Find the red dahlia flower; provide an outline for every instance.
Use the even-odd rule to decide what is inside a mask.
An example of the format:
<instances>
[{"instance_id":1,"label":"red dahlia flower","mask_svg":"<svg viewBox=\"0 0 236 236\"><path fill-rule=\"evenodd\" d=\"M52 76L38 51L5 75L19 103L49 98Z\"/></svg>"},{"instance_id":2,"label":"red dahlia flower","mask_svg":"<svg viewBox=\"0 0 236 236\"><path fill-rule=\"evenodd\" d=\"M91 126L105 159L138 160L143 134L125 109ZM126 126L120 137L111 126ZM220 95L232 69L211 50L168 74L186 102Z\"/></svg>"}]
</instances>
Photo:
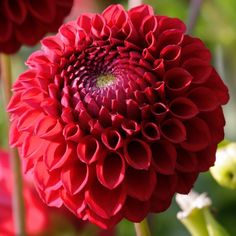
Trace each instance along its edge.
<instances>
[{"instance_id":1,"label":"red dahlia flower","mask_svg":"<svg viewBox=\"0 0 236 236\"><path fill-rule=\"evenodd\" d=\"M33 170L36 187L42 199L50 206L60 206L64 205L80 218L88 220L104 228L110 227L124 218L136 222L141 221L150 212L160 212L167 209L175 192L188 193L192 187L199 173L207 170L214 164L216 147L224 136L223 127L225 123L221 105L228 101L228 91L216 71L210 64L210 52L200 40L185 34L185 26L180 20L154 14L151 6L143 5L132 9L126 12L121 5L112 5L101 14L83 14L76 21L63 25L56 36L45 38L42 42L42 50L31 55L27 62L29 69L19 77L14 86L14 94L8 108L11 115L11 124L10 141L12 146L18 146L26 171Z\"/></svg>"},{"instance_id":2,"label":"red dahlia flower","mask_svg":"<svg viewBox=\"0 0 236 236\"><path fill-rule=\"evenodd\" d=\"M9 158L7 153L1 150L0 151L0 210L0 236L11 236L15 235L13 218L12 205L12 200L13 176L12 176L9 164ZM37 235L42 232L47 228L48 224L48 220L47 211L40 201L37 195L32 190L29 186L25 186L24 191L24 195L26 210L26 225L27 235ZM38 223L36 224L32 223L32 220Z\"/></svg>"},{"instance_id":3,"label":"red dahlia flower","mask_svg":"<svg viewBox=\"0 0 236 236\"><path fill-rule=\"evenodd\" d=\"M0 52L6 53L8 54L15 53L21 46L23 44L31 46L35 45L46 33L50 32L54 32L58 29L66 15L70 12L74 0L39 0L41 1L16 0L12 1L8 0L0 0Z\"/></svg>"}]
</instances>

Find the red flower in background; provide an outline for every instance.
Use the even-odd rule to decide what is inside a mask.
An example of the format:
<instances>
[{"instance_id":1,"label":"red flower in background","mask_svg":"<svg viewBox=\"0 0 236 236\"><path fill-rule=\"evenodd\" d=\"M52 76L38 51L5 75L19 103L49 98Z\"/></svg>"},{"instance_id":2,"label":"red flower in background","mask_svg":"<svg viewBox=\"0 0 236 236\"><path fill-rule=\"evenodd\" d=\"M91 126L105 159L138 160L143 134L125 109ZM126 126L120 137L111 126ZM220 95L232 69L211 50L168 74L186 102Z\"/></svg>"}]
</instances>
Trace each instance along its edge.
<instances>
[{"instance_id":1,"label":"red flower in background","mask_svg":"<svg viewBox=\"0 0 236 236\"><path fill-rule=\"evenodd\" d=\"M55 32L59 27L62 24L63 20L69 13L73 4L73 0L42 0L38 1L18 0L11 1L9 0L2 0L0 3L0 52L9 54L14 53L23 45L27 45L32 46L36 44L46 33L51 32Z\"/></svg>"},{"instance_id":2,"label":"red flower in background","mask_svg":"<svg viewBox=\"0 0 236 236\"><path fill-rule=\"evenodd\" d=\"M18 147L26 170L33 170L37 191L47 205L59 207L64 205L79 218L86 219L104 228L113 226L123 218L136 222L140 221L150 212L161 212L168 208L175 192L188 193L200 172L207 171L214 163L217 144L224 138L223 128L225 123L221 105L228 101L228 91L216 71L210 64L211 56L209 51L199 39L185 35L185 26L180 20L154 14L151 7L144 5L134 8L127 12L119 5L112 5L101 14L83 14L76 21L63 25L56 36L48 37L42 41L42 50L31 55L27 62L29 69L19 77L14 86L14 94L8 108L12 122L10 136L11 145Z\"/></svg>"},{"instance_id":3,"label":"red flower in background","mask_svg":"<svg viewBox=\"0 0 236 236\"><path fill-rule=\"evenodd\" d=\"M12 197L13 179L10 168L9 163L9 158L7 153L1 150L0 151L0 210L0 236L11 236L15 235L13 218L12 209ZM48 221L47 208L43 206L40 200L36 194L28 186L24 188L24 194L26 214L26 225L27 235L37 235L42 232L46 229L48 225ZM38 223L32 223L32 221Z\"/></svg>"}]
</instances>

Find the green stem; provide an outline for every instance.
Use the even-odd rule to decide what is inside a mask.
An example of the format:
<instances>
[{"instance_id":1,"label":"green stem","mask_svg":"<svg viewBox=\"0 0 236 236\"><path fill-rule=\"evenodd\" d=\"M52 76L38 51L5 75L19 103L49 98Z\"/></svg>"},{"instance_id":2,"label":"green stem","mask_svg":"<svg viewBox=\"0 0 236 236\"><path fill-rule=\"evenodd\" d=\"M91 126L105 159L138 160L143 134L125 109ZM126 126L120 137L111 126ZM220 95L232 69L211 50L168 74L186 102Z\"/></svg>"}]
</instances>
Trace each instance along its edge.
<instances>
[{"instance_id":1,"label":"green stem","mask_svg":"<svg viewBox=\"0 0 236 236\"><path fill-rule=\"evenodd\" d=\"M203 211L204 216L206 221L206 225L209 235L210 236L229 236L228 232L214 219L211 213L209 208L204 208Z\"/></svg>"},{"instance_id":2,"label":"green stem","mask_svg":"<svg viewBox=\"0 0 236 236\"><path fill-rule=\"evenodd\" d=\"M136 234L138 236L149 236L151 235L150 232L147 220L145 218L142 222L138 223L134 223Z\"/></svg>"},{"instance_id":3,"label":"green stem","mask_svg":"<svg viewBox=\"0 0 236 236\"><path fill-rule=\"evenodd\" d=\"M11 166L13 177L14 184L13 193L13 213L15 224L15 229L16 235L20 236L24 236L26 235L25 230L25 218L23 194L23 183L22 178L21 165L17 150L15 149L11 149L9 146L9 153L11 160ZM6 106L10 100L11 96L12 77L11 64L11 59L9 55L1 54L1 71L4 94L4 98ZM8 128L9 126L9 120L8 122Z\"/></svg>"}]
</instances>

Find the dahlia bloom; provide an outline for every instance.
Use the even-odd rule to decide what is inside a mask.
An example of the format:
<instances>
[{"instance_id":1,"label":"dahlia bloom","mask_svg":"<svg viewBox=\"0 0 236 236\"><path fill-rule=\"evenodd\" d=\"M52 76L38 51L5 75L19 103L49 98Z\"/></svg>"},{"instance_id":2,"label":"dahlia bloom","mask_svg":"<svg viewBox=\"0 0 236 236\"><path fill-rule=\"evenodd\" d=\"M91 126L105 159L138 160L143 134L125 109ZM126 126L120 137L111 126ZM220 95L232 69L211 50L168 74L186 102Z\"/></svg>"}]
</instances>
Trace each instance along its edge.
<instances>
[{"instance_id":1,"label":"dahlia bloom","mask_svg":"<svg viewBox=\"0 0 236 236\"><path fill-rule=\"evenodd\" d=\"M112 5L101 14L82 14L78 19L62 26L56 36L48 37L42 40L42 50L32 53L27 62L28 70L20 75L13 88L14 94L7 109L11 114L10 144L18 148L26 171L32 170L38 193L47 205L59 207L64 205L78 217L96 224L104 228L111 227L124 218L134 222L140 222L150 212L161 212L168 208L175 193L189 193L199 173L208 170L214 163L217 144L224 138L223 129L225 122L221 106L228 101L228 90L210 63L211 56L209 51L200 40L185 34L185 25L178 19L155 15L152 8L147 5L141 5L126 12L121 5Z\"/></svg>"},{"instance_id":2,"label":"dahlia bloom","mask_svg":"<svg viewBox=\"0 0 236 236\"><path fill-rule=\"evenodd\" d=\"M59 27L62 24L63 20L70 11L73 4L73 0L48 0L34 1L18 0L14 1L6 0L2 0L0 3L0 52L9 54L14 53L19 50L22 44L31 46L35 45L46 33L51 32L55 32Z\"/></svg>"},{"instance_id":3,"label":"dahlia bloom","mask_svg":"<svg viewBox=\"0 0 236 236\"><path fill-rule=\"evenodd\" d=\"M9 162L9 157L7 153L1 150L0 151L0 210L0 236L11 236L15 235L13 218L12 205L12 199L13 177L11 173ZM38 197L33 190L33 189L28 186L24 188L24 195L26 210L26 225L27 235L37 235L45 230L48 226L48 221L47 208L43 205ZM36 224L32 224L32 220L38 223Z\"/></svg>"}]
</instances>

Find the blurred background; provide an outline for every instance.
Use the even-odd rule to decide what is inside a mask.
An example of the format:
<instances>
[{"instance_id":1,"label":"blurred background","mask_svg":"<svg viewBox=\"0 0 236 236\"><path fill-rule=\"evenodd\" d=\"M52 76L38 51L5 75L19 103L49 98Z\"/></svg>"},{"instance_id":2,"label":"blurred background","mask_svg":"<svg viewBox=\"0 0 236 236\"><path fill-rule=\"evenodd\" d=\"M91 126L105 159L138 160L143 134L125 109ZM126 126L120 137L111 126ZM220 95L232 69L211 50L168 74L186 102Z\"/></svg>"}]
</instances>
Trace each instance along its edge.
<instances>
[{"instance_id":1,"label":"blurred background","mask_svg":"<svg viewBox=\"0 0 236 236\"><path fill-rule=\"evenodd\" d=\"M236 71L236 0L202 0L199 12L195 25L192 31L192 35L201 38L212 52L212 62L230 90L231 101L224 107L226 119L226 138L232 141L236 141ZM215 216L218 220L228 231L232 235L236 235L236 191L225 189L219 186L214 180L209 173L202 174L195 185L195 189L199 192L207 192L213 202ZM177 219L176 215L179 210L174 199L172 206L164 213L157 215L151 215L149 219L152 235L175 236L186 236L190 234L187 231ZM187 0L146 0L142 1L153 6L157 14L166 15L173 17L178 17L188 24L190 15L190 10L191 1ZM123 0L74 0L75 4L70 15L67 20L74 19L83 12L101 12L107 6L113 3L119 3L127 7L127 1ZM13 57L14 63L14 78L16 78L21 72L25 70L24 62L31 52L38 48L38 45L34 48L23 47L19 53ZM129 222L123 221L116 227L115 232L103 232L103 235L112 235L131 236L135 235L133 225ZM6 147L7 140L5 139L7 130L5 122L6 118L3 110L2 99L0 99L0 147ZM84 232L81 231L78 235L94 235L94 225L91 230L87 226ZM75 235L65 230L64 234L54 234L57 235Z\"/></svg>"}]
</instances>

